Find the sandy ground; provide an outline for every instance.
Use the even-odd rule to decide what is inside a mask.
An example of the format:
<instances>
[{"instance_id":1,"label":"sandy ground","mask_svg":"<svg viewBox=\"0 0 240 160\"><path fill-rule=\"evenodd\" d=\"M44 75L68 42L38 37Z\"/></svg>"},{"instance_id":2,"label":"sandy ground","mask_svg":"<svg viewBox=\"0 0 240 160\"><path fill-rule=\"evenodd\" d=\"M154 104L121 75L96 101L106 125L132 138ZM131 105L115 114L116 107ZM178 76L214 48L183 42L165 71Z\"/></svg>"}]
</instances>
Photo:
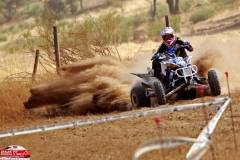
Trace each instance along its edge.
<instances>
[{"instance_id":1,"label":"sandy ground","mask_svg":"<svg viewBox=\"0 0 240 160\"><path fill-rule=\"evenodd\" d=\"M131 159L133 153L138 146L148 140L159 137L166 136L180 136L197 137L201 130L206 125L206 121L214 115L214 110L210 109L204 111L202 109L158 115L162 118L161 128L157 128L152 120L154 116L150 117L125 120L88 126L73 129L69 129L23 136L1 139L0 144L2 147L11 144L18 144L32 150L32 158L40 160L43 159L73 159L106 160L115 159L120 160L127 159ZM233 139L233 133L231 130L230 110L227 110L218 125L212 138L213 144L213 148L209 150L204 159L219 159L223 160L227 158L230 160L238 159L239 153L234 146ZM155 151L147 154L142 157L142 159L183 159L190 146L189 145L173 150ZM233 100L233 104L235 127L238 145L240 144L239 136L240 126L238 122L240 114L238 107L239 99L239 93L235 93ZM201 98L194 101L203 101ZM187 101L188 104L191 101Z\"/></svg>"}]
</instances>

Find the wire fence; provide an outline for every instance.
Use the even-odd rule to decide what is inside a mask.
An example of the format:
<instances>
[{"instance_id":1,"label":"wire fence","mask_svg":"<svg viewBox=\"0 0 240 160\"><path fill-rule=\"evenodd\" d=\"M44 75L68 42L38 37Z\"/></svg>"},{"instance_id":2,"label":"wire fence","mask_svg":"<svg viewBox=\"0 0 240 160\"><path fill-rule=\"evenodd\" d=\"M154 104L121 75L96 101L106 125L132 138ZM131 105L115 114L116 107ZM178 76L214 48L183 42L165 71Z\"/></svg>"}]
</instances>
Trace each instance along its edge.
<instances>
[{"instance_id":1,"label":"wire fence","mask_svg":"<svg viewBox=\"0 0 240 160\"><path fill-rule=\"evenodd\" d=\"M209 102L192 104L173 106L167 106L163 107L163 106L155 108L151 108L144 111L139 111L120 114L105 116L107 117L101 117L96 119L80 120L76 120L63 123L51 124L39 126L40 125L29 128L14 129L0 132L0 138L2 138L12 136L22 135L35 133L39 132L43 132L62 129L69 128L74 128L83 126L88 125L115 121L132 118L143 117L154 115L162 113L171 113L179 111L183 111L186 110L203 108L216 105L221 105L227 101L231 101L226 97L221 97L223 98L217 98L214 100Z\"/></svg>"},{"instance_id":2,"label":"wire fence","mask_svg":"<svg viewBox=\"0 0 240 160\"><path fill-rule=\"evenodd\" d=\"M31 81L33 76L34 62L35 54L33 53L26 53L22 54L14 54L3 56L0 59L0 82L9 82L13 81L18 82L27 82ZM39 66L37 70L38 79L39 78L41 77L39 75L46 73L51 73L55 71L56 70L56 66L47 58L43 55L39 55L39 61L38 59Z\"/></svg>"}]
</instances>

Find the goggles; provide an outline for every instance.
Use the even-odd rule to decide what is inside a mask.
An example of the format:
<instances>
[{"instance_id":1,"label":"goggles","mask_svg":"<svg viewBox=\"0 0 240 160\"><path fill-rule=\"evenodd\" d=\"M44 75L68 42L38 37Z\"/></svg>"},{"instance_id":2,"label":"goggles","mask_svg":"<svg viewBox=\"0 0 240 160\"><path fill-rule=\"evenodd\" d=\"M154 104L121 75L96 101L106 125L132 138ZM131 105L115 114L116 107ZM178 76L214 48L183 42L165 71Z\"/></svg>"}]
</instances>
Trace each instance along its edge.
<instances>
[{"instance_id":1,"label":"goggles","mask_svg":"<svg viewBox=\"0 0 240 160\"><path fill-rule=\"evenodd\" d=\"M174 38L174 35L170 34L168 34L163 36L162 35L163 40L168 40Z\"/></svg>"}]
</instances>

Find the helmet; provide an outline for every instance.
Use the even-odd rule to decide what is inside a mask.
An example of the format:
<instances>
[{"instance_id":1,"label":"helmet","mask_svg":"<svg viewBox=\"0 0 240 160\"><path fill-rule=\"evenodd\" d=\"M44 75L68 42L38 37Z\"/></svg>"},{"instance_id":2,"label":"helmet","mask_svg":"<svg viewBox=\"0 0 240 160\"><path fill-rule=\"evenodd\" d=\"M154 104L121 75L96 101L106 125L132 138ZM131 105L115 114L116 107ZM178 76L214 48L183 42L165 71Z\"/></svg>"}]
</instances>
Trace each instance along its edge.
<instances>
[{"instance_id":1,"label":"helmet","mask_svg":"<svg viewBox=\"0 0 240 160\"><path fill-rule=\"evenodd\" d=\"M175 35L174 37L174 32L173 28L169 27L166 27L161 30L161 35L164 42L168 47L172 46L176 40Z\"/></svg>"}]
</instances>

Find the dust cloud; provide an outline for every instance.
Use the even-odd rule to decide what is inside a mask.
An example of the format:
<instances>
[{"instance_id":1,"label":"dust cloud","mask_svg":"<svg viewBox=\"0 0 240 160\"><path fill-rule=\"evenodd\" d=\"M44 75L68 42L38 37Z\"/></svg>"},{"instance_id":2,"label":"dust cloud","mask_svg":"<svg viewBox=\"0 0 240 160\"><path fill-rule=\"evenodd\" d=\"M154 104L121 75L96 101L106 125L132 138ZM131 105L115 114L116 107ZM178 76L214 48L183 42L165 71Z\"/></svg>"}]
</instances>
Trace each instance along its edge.
<instances>
[{"instance_id":1,"label":"dust cloud","mask_svg":"<svg viewBox=\"0 0 240 160\"><path fill-rule=\"evenodd\" d=\"M223 93L227 93L227 89L226 78L224 73L228 71L229 75L230 87L232 91L240 89L240 71L239 73L240 67L240 48L239 43L240 39L239 36L229 34L225 33L226 34L220 34L209 36L202 37L200 38L205 40L201 43L198 43L196 47L197 48L198 48L194 54L196 54L196 58L195 58L194 62L199 68L199 72L201 76L205 76L208 70L210 69L214 69L217 71L220 78L220 82L222 87ZM199 39L193 38L193 41L200 41Z\"/></svg>"},{"instance_id":2,"label":"dust cloud","mask_svg":"<svg viewBox=\"0 0 240 160\"><path fill-rule=\"evenodd\" d=\"M194 62L198 67L198 72L199 76L204 77L206 77L208 72L208 70L212 69L213 68L219 68L219 67L221 63L224 59L222 55L219 51L215 50L211 49L213 50L208 50L203 54Z\"/></svg>"},{"instance_id":3,"label":"dust cloud","mask_svg":"<svg viewBox=\"0 0 240 160\"><path fill-rule=\"evenodd\" d=\"M95 113L109 112L119 110L127 110L131 109L131 105L129 96L129 92L135 77L128 74L131 72L135 72L139 73L146 72L146 67L152 66L150 60L152 53L147 54L142 54L129 61L130 65L111 58L95 58L86 60L73 64L62 67L62 78L59 80L45 84L40 85L35 87L30 90L31 96L25 104L25 108L37 108L41 106L51 106L49 111L55 113L80 114L85 114L90 112ZM195 47L194 58L193 62L199 67L199 74L202 76L206 76L208 69L215 69L219 75L223 94L227 93L226 80L224 73L229 71L230 88L233 90L240 90L240 76L239 72L240 66L240 47L238 43L240 39L235 37L234 40L231 36L219 34L220 35L213 35L197 37L191 37L189 38Z\"/></svg>"},{"instance_id":4,"label":"dust cloud","mask_svg":"<svg viewBox=\"0 0 240 160\"><path fill-rule=\"evenodd\" d=\"M30 90L31 95L27 102L25 102L25 108L37 108L46 105L57 105L58 108L54 107L50 108L50 112L54 114L62 113L81 114L85 114L89 112L95 112L99 113L106 112L110 112L116 110L127 110L131 109L129 97L129 92L132 81L129 72L127 71L127 67L118 61L112 58L98 58L100 57L81 61L78 63L73 64L62 67L62 79L52 82L45 84L40 85L35 87Z\"/></svg>"}]
</instances>

